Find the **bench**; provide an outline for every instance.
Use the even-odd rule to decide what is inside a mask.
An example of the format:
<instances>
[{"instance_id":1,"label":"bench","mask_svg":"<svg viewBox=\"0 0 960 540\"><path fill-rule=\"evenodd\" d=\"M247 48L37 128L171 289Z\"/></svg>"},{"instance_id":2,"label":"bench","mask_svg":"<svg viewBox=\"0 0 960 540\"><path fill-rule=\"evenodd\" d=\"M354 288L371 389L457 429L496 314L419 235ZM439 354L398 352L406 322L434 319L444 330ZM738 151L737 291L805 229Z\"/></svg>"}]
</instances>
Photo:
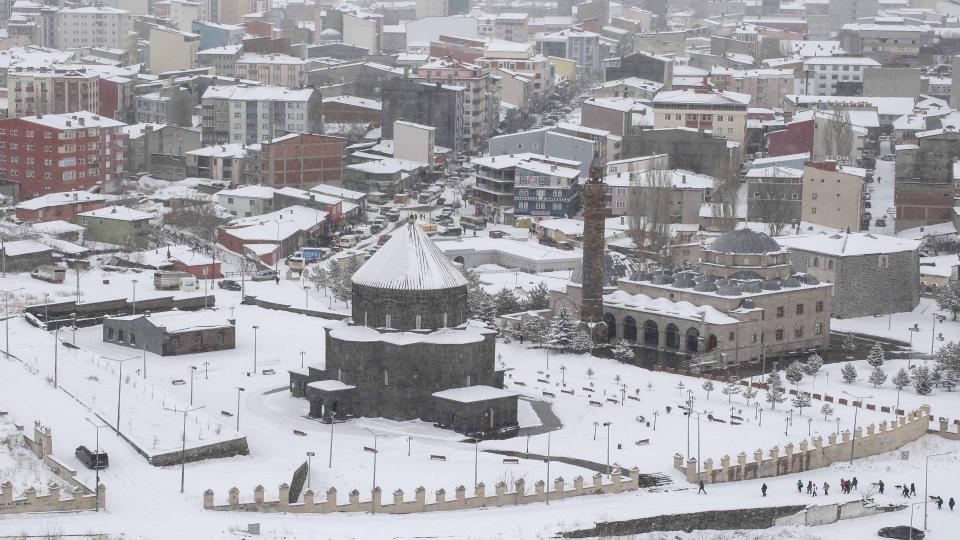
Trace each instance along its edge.
<instances>
[{"instance_id":1,"label":"bench","mask_svg":"<svg viewBox=\"0 0 960 540\"><path fill-rule=\"evenodd\" d=\"M627 399L628 399L636 401L640 401L640 398L637 396L629 396L628 394Z\"/></svg>"},{"instance_id":2,"label":"bench","mask_svg":"<svg viewBox=\"0 0 960 540\"><path fill-rule=\"evenodd\" d=\"M524 382L520 381L514 381L514 384L520 386L526 386L526 384Z\"/></svg>"},{"instance_id":3,"label":"bench","mask_svg":"<svg viewBox=\"0 0 960 540\"><path fill-rule=\"evenodd\" d=\"M568 389L570 390L564 389L560 389L561 393L563 393L571 395L575 395L573 389Z\"/></svg>"},{"instance_id":4,"label":"bench","mask_svg":"<svg viewBox=\"0 0 960 540\"><path fill-rule=\"evenodd\" d=\"M594 406L601 407L603 406L603 403L598 401L592 400L591 401L590 399L589 404Z\"/></svg>"},{"instance_id":5,"label":"bench","mask_svg":"<svg viewBox=\"0 0 960 540\"><path fill-rule=\"evenodd\" d=\"M639 439L641 440L638 440L634 443L638 446L641 446L649 444L649 439Z\"/></svg>"},{"instance_id":6,"label":"bench","mask_svg":"<svg viewBox=\"0 0 960 540\"><path fill-rule=\"evenodd\" d=\"M733 415L731 415L731 421L737 420L738 421L743 421L743 418L739 416Z\"/></svg>"},{"instance_id":7,"label":"bench","mask_svg":"<svg viewBox=\"0 0 960 540\"><path fill-rule=\"evenodd\" d=\"M172 385L176 386L180 385L184 385L187 383L182 379L175 379L171 381Z\"/></svg>"},{"instance_id":8,"label":"bench","mask_svg":"<svg viewBox=\"0 0 960 540\"><path fill-rule=\"evenodd\" d=\"M543 390L542 395L546 397L554 398L556 397L554 393L545 391L544 392Z\"/></svg>"},{"instance_id":9,"label":"bench","mask_svg":"<svg viewBox=\"0 0 960 540\"><path fill-rule=\"evenodd\" d=\"M433 461L446 461L446 457L443 455L430 455L430 460Z\"/></svg>"},{"instance_id":10,"label":"bench","mask_svg":"<svg viewBox=\"0 0 960 540\"><path fill-rule=\"evenodd\" d=\"M293 430L293 434L297 436L301 436L305 437L307 435L305 432L295 429Z\"/></svg>"},{"instance_id":11,"label":"bench","mask_svg":"<svg viewBox=\"0 0 960 540\"><path fill-rule=\"evenodd\" d=\"M616 404L620 402L617 399L613 398L607 398L607 400L605 401L610 402Z\"/></svg>"},{"instance_id":12,"label":"bench","mask_svg":"<svg viewBox=\"0 0 960 540\"><path fill-rule=\"evenodd\" d=\"M228 417L232 417L233 415L231 412L223 410L221 410L221 414L224 416Z\"/></svg>"},{"instance_id":13,"label":"bench","mask_svg":"<svg viewBox=\"0 0 960 540\"><path fill-rule=\"evenodd\" d=\"M535 380L540 383L544 383L549 384L549 380L547 379L546 379L539 378Z\"/></svg>"},{"instance_id":14,"label":"bench","mask_svg":"<svg viewBox=\"0 0 960 540\"><path fill-rule=\"evenodd\" d=\"M266 369L262 370L262 372L263 375L273 375L275 374L275 370L273 369Z\"/></svg>"},{"instance_id":15,"label":"bench","mask_svg":"<svg viewBox=\"0 0 960 540\"><path fill-rule=\"evenodd\" d=\"M741 422L731 420L730 425L740 425L743 423Z\"/></svg>"},{"instance_id":16,"label":"bench","mask_svg":"<svg viewBox=\"0 0 960 540\"><path fill-rule=\"evenodd\" d=\"M590 392L592 392L595 390L591 387L582 387L582 390Z\"/></svg>"},{"instance_id":17,"label":"bench","mask_svg":"<svg viewBox=\"0 0 960 540\"><path fill-rule=\"evenodd\" d=\"M502 460L503 464L515 464L513 465L519 464L519 459L515 458L505 458Z\"/></svg>"}]
</instances>

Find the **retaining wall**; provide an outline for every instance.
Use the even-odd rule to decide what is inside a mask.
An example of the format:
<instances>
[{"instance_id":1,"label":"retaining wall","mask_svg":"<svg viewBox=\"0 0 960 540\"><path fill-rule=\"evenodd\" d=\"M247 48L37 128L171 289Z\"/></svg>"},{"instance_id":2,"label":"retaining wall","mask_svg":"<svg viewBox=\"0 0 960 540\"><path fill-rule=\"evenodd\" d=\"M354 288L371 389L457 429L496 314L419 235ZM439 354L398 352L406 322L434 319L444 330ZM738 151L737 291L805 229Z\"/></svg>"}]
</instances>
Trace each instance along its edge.
<instances>
[{"instance_id":1,"label":"retaining wall","mask_svg":"<svg viewBox=\"0 0 960 540\"><path fill-rule=\"evenodd\" d=\"M277 303L258 299L256 296L246 295L241 303L256 306L267 309L278 310L331 320L343 320L350 317L350 314L314 310L294 307L288 304Z\"/></svg>"},{"instance_id":2,"label":"retaining wall","mask_svg":"<svg viewBox=\"0 0 960 540\"><path fill-rule=\"evenodd\" d=\"M841 520L852 519L871 516L887 512L902 510L907 506L890 504L879 506L869 499L822 505L813 505L792 515L774 519L774 525L788 525L811 526L831 524Z\"/></svg>"}]
</instances>

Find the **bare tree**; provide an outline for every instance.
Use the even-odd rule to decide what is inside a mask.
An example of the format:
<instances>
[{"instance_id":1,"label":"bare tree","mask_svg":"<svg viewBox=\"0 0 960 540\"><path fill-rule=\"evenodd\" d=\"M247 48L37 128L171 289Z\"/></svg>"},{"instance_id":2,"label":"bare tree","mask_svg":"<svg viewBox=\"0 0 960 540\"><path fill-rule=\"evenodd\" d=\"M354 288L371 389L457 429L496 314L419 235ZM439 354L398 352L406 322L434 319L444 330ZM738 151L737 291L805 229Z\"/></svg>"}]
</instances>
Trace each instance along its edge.
<instances>
[{"instance_id":1,"label":"bare tree","mask_svg":"<svg viewBox=\"0 0 960 540\"><path fill-rule=\"evenodd\" d=\"M163 216L163 223L174 228L188 231L198 238L208 241L214 241L218 227L226 221L220 217L217 207L212 201L198 197L184 202L181 206L169 212Z\"/></svg>"},{"instance_id":2,"label":"bare tree","mask_svg":"<svg viewBox=\"0 0 960 540\"><path fill-rule=\"evenodd\" d=\"M760 179L760 181L749 184L750 205L754 210L754 215L767 224L769 235L774 236L780 236L792 219L790 208L791 202L787 200L787 192L781 180L781 168L774 166L769 177Z\"/></svg>"},{"instance_id":3,"label":"bare tree","mask_svg":"<svg viewBox=\"0 0 960 540\"><path fill-rule=\"evenodd\" d=\"M672 170L655 169L638 173L631 185L628 202L628 214L630 218L629 234L638 250L658 262L662 262L663 252L669 241L672 180Z\"/></svg>"},{"instance_id":4,"label":"bare tree","mask_svg":"<svg viewBox=\"0 0 960 540\"><path fill-rule=\"evenodd\" d=\"M832 108L827 114L828 118L828 123L824 133L823 159L832 159L845 164L853 164L852 154L854 143L854 135L853 126L850 121L849 112L841 107L840 103L835 103Z\"/></svg>"},{"instance_id":5,"label":"bare tree","mask_svg":"<svg viewBox=\"0 0 960 540\"><path fill-rule=\"evenodd\" d=\"M711 202L714 221L718 229L722 231L729 231L735 228L737 216L737 193L739 185L739 180L729 159L721 168L721 173L711 195Z\"/></svg>"}]
</instances>

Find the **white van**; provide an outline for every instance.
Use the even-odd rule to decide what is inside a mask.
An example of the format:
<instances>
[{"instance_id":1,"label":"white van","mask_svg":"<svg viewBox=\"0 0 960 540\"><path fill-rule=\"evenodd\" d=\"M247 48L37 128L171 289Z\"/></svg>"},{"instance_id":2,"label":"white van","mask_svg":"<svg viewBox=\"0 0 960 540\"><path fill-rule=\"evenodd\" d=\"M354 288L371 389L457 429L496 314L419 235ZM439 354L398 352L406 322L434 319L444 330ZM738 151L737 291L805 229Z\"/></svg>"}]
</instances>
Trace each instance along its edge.
<instances>
[{"instance_id":1,"label":"white van","mask_svg":"<svg viewBox=\"0 0 960 540\"><path fill-rule=\"evenodd\" d=\"M351 248L355 246L359 241L359 237L356 235L344 235L339 238L338 245L342 248Z\"/></svg>"}]
</instances>

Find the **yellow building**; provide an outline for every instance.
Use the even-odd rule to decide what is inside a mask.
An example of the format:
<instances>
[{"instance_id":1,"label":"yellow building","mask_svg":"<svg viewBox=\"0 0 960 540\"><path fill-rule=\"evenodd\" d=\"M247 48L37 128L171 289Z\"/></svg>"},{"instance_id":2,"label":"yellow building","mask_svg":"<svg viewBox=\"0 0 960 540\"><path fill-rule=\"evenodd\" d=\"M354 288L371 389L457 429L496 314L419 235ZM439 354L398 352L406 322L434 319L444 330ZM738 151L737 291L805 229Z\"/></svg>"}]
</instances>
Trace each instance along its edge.
<instances>
[{"instance_id":1,"label":"yellow building","mask_svg":"<svg viewBox=\"0 0 960 540\"><path fill-rule=\"evenodd\" d=\"M683 127L711 131L714 135L726 137L743 145L745 139L747 112L751 99L751 95L733 92L702 89L660 92L653 98L654 127L658 129Z\"/></svg>"},{"instance_id":2,"label":"yellow building","mask_svg":"<svg viewBox=\"0 0 960 540\"><path fill-rule=\"evenodd\" d=\"M835 161L820 163L810 163L804 167L802 195L801 220L823 226L841 230L860 231L862 196L865 180L865 169L838 165Z\"/></svg>"},{"instance_id":3,"label":"yellow building","mask_svg":"<svg viewBox=\"0 0 960 540\"><path fill-rule=\"evenodd\" d=\"M576 61L568 59L550 56L548 58L550 63L554 69L554 75L556 76L565 78L572 81L576 75Z\"/></svg>"},{"instance_id":4,"label":"yellow building","mask_svg":"<svg viewBox=\"0 0 960 540\"><path fill-rule=\"evenodd\" d=\"M170 71L189 69L196 67L196 54L200 40L200 35L167 28L157 27L151 27L150 34L149 67L151 74L157 74Z\"/></svg>"}]
</instances>

